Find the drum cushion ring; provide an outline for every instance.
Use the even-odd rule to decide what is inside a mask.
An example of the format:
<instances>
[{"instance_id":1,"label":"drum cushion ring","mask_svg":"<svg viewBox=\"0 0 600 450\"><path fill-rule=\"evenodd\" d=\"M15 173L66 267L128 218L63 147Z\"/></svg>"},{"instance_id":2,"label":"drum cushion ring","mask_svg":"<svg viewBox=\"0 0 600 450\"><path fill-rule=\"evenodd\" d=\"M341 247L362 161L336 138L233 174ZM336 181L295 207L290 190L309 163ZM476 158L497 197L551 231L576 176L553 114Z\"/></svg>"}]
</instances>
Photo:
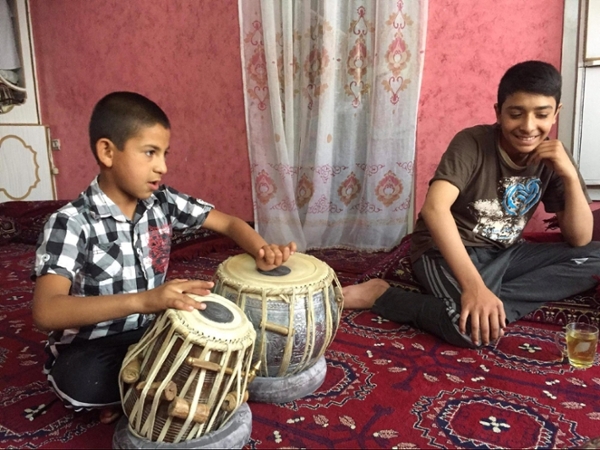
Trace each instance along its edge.
<instances>
[{"instance_id":1,"label":"drum cushion ring","mask_svg":"<svg viewBox=\"0 0 600 450\"><path fill-rule=\"evenodd\" d=\"M252 414L250 408L247 403L243 403L222 427L199 438L174 443L158 442L148 440L134 435L129 428L127 416L123 416L117 423L113 437L112 445L113 449L208 449L221 448L226 449L243 448L249 440L252 432Z\"/></svg>"},{"instance_id":2,"label":"drum cushion ring","mask_svg":"<svg viewBox=\"0 0 600 450\"><path fill-rule=\"evenodd\" d=\"M267 403L284 403L301 398L311 394L319 388L324 381L327 371L326 356L321 356L312 366L296 374L283 377L262 377L258 376L248 385L249 399L251 401Z\"/></svg>"}]
</instances>

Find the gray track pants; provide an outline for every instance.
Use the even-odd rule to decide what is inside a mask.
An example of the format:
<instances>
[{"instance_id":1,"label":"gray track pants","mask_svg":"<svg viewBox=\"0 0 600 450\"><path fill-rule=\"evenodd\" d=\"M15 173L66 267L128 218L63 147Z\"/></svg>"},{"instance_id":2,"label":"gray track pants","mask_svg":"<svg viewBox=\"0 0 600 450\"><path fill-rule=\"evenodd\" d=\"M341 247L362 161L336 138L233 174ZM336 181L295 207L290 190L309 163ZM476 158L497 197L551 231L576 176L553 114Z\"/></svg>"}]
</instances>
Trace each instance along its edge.
<instances>
[{"instance_id":1,"label":"gray track pants","mask_svg":"<svg viewBox=\"0 0 600 450\"><path fill-rule=\"evenodd\" d=\"M467 247L469 255L482 277L487 287L503 301L508 323L515 321L549 301L556 301L592 288L598 281L592 277L600 275L600 242L594 242L582 247L572 247L565 243L537 243L523 242L506 249ZM438 250L429 250L413 266L417 278L429 294L411 293L398 288L390 288L375 302L372 311L392 321L409 324L440 337L450 343L462 347L475 347L469 335L470 331L467 325L467 335L462 335L458 330L458 322L461 311L461 289Z\"/></svg>"}]
</instances>

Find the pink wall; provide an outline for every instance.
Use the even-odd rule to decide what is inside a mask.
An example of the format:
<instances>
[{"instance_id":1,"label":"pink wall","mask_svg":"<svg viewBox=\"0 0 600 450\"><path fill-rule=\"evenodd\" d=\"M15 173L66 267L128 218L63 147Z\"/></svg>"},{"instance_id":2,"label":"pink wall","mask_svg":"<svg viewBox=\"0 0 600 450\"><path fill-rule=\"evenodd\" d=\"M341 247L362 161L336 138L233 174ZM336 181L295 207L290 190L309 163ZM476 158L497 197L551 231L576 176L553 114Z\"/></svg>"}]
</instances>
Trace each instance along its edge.
<instances>
[{"instance_id":1,"label":"pink wall","mask_svg":"<svg viewBox=\"0 0 600 450\"><path fill-rule=\"evenodd\" d=\"M513 64L530 59L544 60L560 68L562 37L563 1L529 0L482 0L470 2L458 2L454 0L430 0L427 40L417 132L416 211L420 209L424 201L430 179L433 174L441 156L455 133L468 126L495 122L493 106L496 101L497 85L503 73ZM542 230L545 225L538 220L548 216L539 209L536 213L537 220L527 228L532 231Z\"/></svg>"},{"instance_id":2,"label":"pink wall","mask_svg":"<svg viewBox=\"0 0 600 450\"><path fill-rule=\"evenodd\" d=\"M237 0L202 1L194 0L131 0L123 1L89 0L78 2L71 0L30 0L43 122L50 126L52 137L61 139L62 150L54 153L55 162L60 171L57 181L58 198L73 198L79 194L98 172L89 148L87 126L93 105L106 93L117 90L133 90L150 97L166 110L172 125L171 152L169 158L169 172L163 180L181 191L197 196L215 204L218 209L248 220L252 220L252 208L239 49L239 34Z\"/></svg>"},{"instance_id":3,"label":"pink wall","mask_svg":"<svg viewBox=\"0 0 600 450\"><path fill-rule=\"evenodd\" d=\"M76 3L71 0L30 0L32 13L43 121L50 126L53 137L61 138L62 150L54 155L60 173L57 181L59 198L73 198L85 187L97 171L88 149L87 122L94 102L111 90L135 90L156 100L169 114L173 128L172 149L166 183L216 204L218 208L248 220L253 217L239 52L239 35L236 0L202 1L136 0L120 1L88 0ZM416 209L420 209L425 197L428 181L452 136L466 126L494 121L493 107L497 84L503 72L512 64L527 59L542 59L559 66L561 53L563 2L540 0L481 0L474 2L457 2L453 0L430 0L427 43L417 136Z\"/></svg>"}]
</instances>

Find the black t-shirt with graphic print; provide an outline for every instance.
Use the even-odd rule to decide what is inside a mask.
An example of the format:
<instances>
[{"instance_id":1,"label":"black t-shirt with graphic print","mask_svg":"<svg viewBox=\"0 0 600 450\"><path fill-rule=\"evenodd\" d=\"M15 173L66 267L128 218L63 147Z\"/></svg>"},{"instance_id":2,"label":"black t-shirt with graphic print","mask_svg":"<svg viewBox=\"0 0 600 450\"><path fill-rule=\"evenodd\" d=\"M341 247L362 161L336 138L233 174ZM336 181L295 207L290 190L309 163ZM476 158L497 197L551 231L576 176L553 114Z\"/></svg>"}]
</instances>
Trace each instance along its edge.
<instances>
[{"instance_id":1,"label":"black t-shirt with graphic print","mask_svg":"<svg viewBox=\"0 0 600 450\"><path fill-rule=\"evenodd\" d=\"M458 188L460 192L458 197L451 208L461 239L465 246L491 246L506 248L520 240L523 230L541 201L544 205L546 212L552 213L564 210L564 186L562 180L553 170L543 163L519 167L499 148L499 125L479 125L461 131L454 137L439 164L430 184L437 180L446 180ZM420 214L412 237L411 258L413 262L429 249L436 246ZM583 180L579 174L583 190L590 202Z\"/></svg>"}]
</instances>

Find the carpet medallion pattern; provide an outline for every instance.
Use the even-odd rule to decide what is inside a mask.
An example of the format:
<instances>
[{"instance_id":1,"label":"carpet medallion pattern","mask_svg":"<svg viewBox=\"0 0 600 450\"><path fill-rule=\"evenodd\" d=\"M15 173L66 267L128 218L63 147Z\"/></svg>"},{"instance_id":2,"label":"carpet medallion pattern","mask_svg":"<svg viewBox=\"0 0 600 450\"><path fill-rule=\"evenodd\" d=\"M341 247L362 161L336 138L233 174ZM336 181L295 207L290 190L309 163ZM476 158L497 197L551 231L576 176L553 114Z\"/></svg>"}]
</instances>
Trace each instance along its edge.
<instances>
[{"instance_id":1,"label":"carpet medallion pattern","mask_svg":"<svg viewBox=\"0 0 600 450\"><path fill-rule=\"evenodd\" d=\"M555 343L555 331L529 327L514 324L505 336L489 351L483 354L484 359L488 359L495 365L508 368L513 370L539 374L549 374L553 373L562 374L566 372L575 370L568 365L557 347Z\"/></svg>"},{"instance_id":2,"label":"carpet medallion pattern","mask_svg":"<svg viewBox=\"0 0 600 450\"><path fill-rule=\"evenodd\" d=\"M557 412L555 408L541 403L534 398L509 392L487 388L479 389L464 388L451 391L442 391L434 397L423 397L415 405L413 411L419 418L416 426L429 440L428 445L440 448L456 447L485 448L540 448L571 446L583 437L574 432L577 423L565 419L563 414Z\"/></svg>"}]
</instances>

